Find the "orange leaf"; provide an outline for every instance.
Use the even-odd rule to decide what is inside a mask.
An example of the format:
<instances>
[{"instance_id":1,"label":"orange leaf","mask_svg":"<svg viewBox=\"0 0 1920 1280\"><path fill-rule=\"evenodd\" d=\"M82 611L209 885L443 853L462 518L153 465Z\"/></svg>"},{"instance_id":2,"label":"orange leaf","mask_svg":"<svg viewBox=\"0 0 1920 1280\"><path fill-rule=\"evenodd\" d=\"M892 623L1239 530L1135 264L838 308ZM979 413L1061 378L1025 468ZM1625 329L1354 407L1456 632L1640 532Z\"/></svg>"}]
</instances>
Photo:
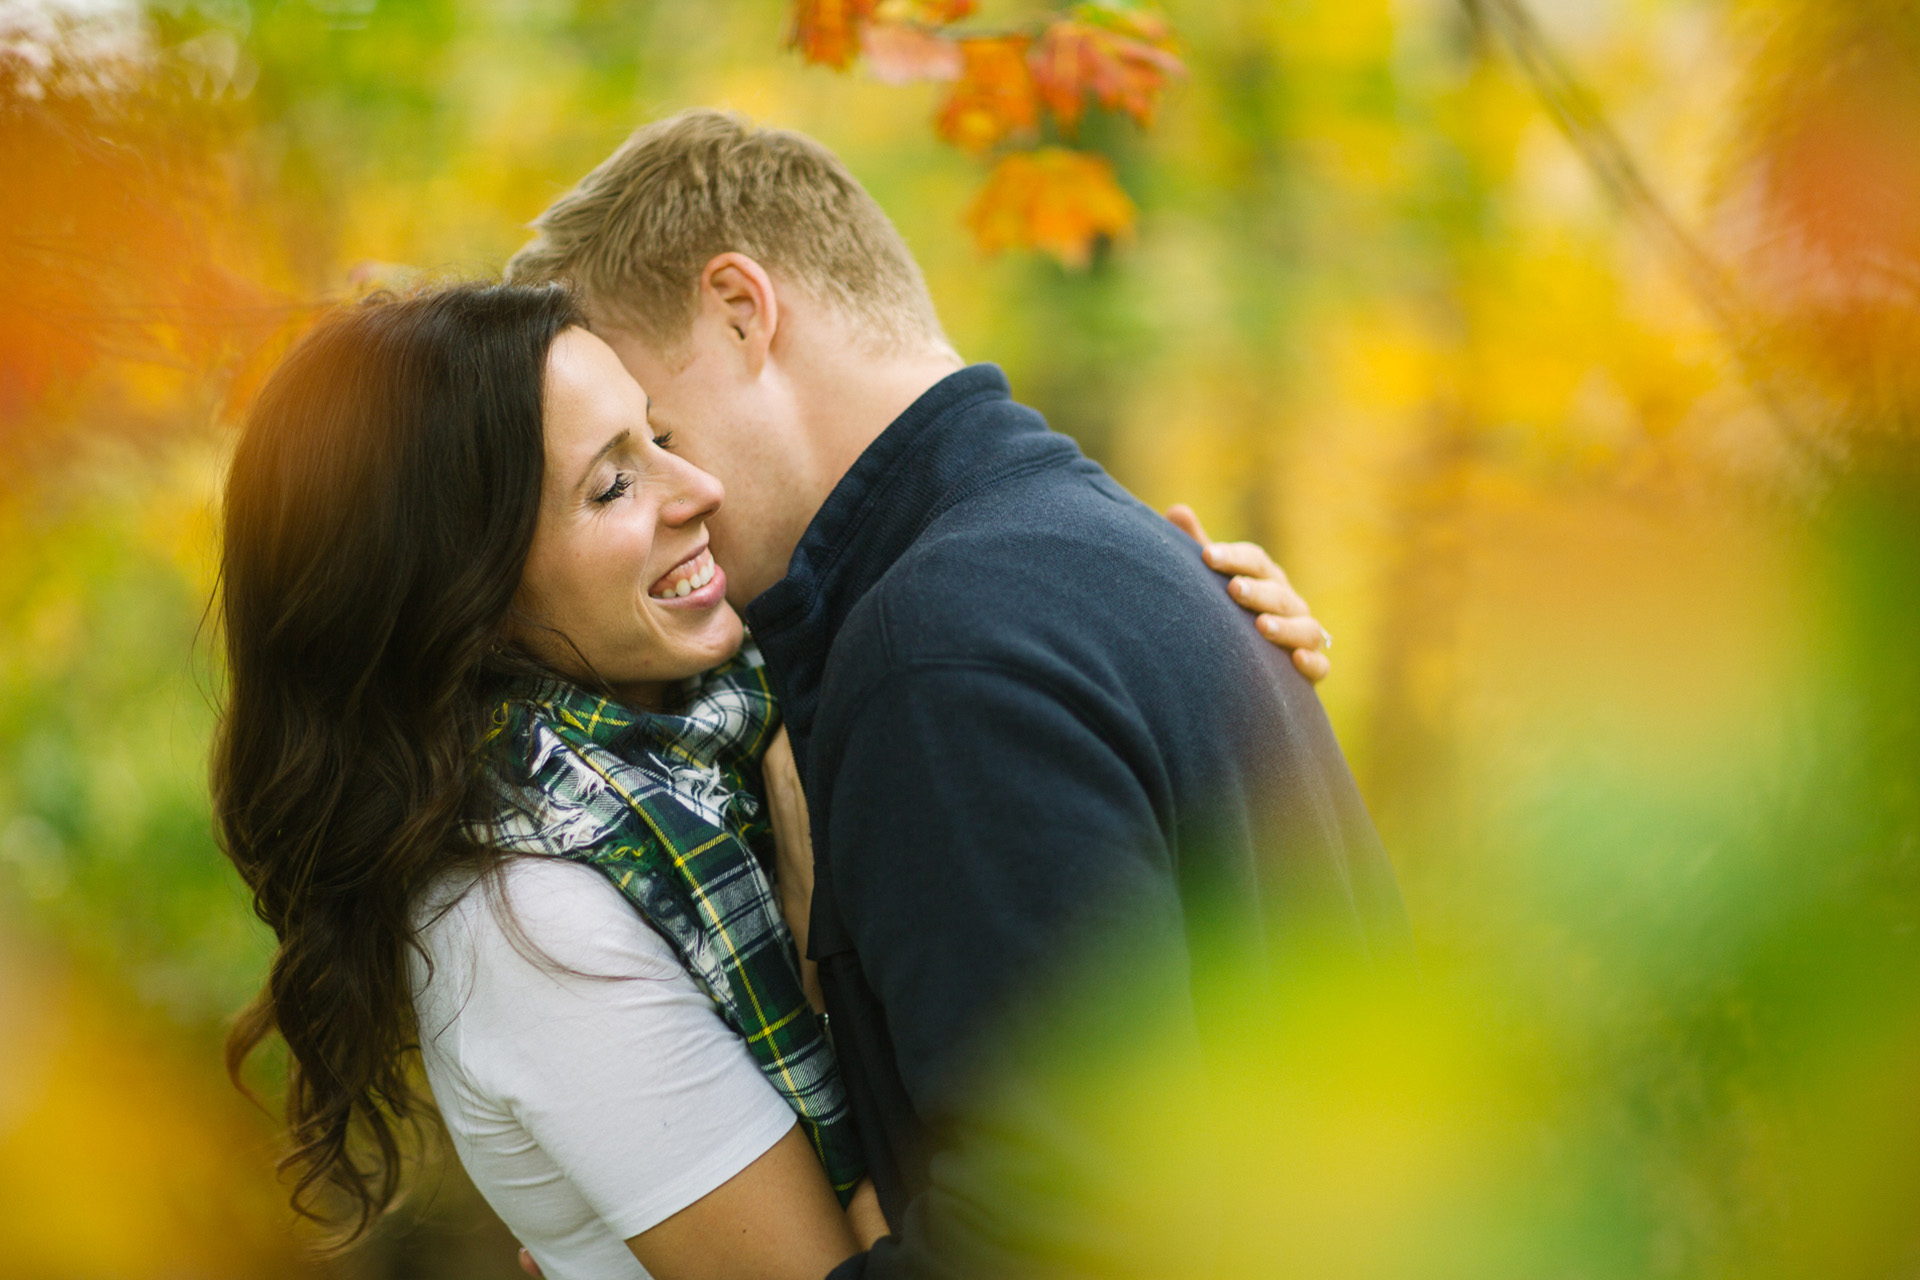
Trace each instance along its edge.
<instances>
[{"instance_id":1,"label":"orange leaf","mask_svg":"<svg viewBox=\"0 0 1920 1280\"><path fill-rule=\"evenodd\" d=\"M920 80L949 81L959 79L966 67L959 43L918 27L875 22L864 28L862 46L869 70L876 79L888 84L904 84Z\"/></svg>"},{"instance_id":2,"label":"orange leaf","mask_svg":"<svg viewBox=\"0 0 1920 1280\"><path fill-rule=\"evenodd\" d=\"M873 15L877 0L796 0L788 45L799 49L805 61L821 63L842 70L848 67L859 52L861 29Z\"/></svg>"},{"instance_id":3,"label":"orange leaf","mask_svg":"<svg viewBox=\"0 0 1920 1280\"><path fill-rule=\"evenodd\" d=\"M1030 56L1038 93L1063 130L1072 131L1081 117L1088 96L1108 110L1123 110L1142 126L1151 124L1155 100L1170 78L1184 75L1184 66L1171 51L1171 29L1146 15L1107 16L1100 25L1082 19L1063 19L1050 24ZM1105 23L1121 23L1120 30Z\"/></svg>"},{"instance_id":4,"label":"orange leaf","mask_svg":"<svg viewBox=\"0 0 1920 1280\"><path fill-rule=\"evenodd\" d=\"M1103 156L1053 147L1008 155L997 165L968 214L968 222L982 251L991 253L1012 247L1037 249L1052 254L1068 267L1086 267L1097 240L1128 237L1135 222L1135 206L1118 185L1111 165Z\"/></svg>"},{"instance_id":5,"label":"orange leaf","mask_svg":"<svg viewBox=\"0 0 1920 1280\"><path fill-rule=\"evenodd\" d=\"M936 25L946 25L971 15L977 7L977 0L882 0L878 15L881 20Z\"/></svg>"},{"instance_id":6,"label":"orange leaf","mask_svg":"<svg viewBox=\"0 0 1920 1280\"><path fill-rule=\"evenodd\" d=\"M982 152L1017 132L1031 131L1038 125L1038 99L1026 55L1031 40L1019 35L962 39L958 42L963 58L963 75L938 116L937 127L941 137L969 152Z\"/></svg>"}]
</instances>

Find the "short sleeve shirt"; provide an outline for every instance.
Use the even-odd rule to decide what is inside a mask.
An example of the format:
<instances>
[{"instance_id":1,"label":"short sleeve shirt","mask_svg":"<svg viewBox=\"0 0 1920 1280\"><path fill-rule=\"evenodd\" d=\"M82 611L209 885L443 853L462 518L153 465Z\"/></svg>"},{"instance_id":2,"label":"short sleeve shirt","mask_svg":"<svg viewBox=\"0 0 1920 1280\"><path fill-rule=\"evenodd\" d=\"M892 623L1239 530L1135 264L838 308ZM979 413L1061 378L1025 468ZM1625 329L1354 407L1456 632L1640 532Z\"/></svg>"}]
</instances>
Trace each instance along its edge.
<instances>
[{"instance_id":1,"label":"short sleeve shirt","mask_svg":"<svg viewBox=\"0 0 1920 1280\"><path fill-rule=\"evenodd\" d=\"M497 888L473 877L444 881L422 901L418 918L431 969L416 954L412 959L414 1002L426 1074L458 1156L481 1193L553 1280L645 1280L647 1274L624 1243L703 1197L749 1165L793 1127L796 1118L665 942L599 870L566 861L531 857L509 860Z\"/></svg>"}]
</instances>

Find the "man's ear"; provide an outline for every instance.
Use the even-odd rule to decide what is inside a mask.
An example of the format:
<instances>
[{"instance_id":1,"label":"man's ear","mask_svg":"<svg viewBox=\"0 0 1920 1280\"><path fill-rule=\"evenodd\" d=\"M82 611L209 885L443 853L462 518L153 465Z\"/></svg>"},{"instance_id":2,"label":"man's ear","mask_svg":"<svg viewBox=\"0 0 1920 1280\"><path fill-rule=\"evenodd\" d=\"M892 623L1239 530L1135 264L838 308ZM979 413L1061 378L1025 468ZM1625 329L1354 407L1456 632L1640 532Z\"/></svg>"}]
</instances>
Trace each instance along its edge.
<instances>
[{"instance_id":1,"label":"man's ear","mask_svg":"<svg viewBox=\"0 0 1920 1280\"><path fill-rule=\"evenodd\" d=\"M700 279L701 308L724 325L723 337L740 352L750 376L758 375L768 355L779 321L779 303L771 277L757 261L735 251L718 255L706 264Z\"/></svg>"}]
</instances>

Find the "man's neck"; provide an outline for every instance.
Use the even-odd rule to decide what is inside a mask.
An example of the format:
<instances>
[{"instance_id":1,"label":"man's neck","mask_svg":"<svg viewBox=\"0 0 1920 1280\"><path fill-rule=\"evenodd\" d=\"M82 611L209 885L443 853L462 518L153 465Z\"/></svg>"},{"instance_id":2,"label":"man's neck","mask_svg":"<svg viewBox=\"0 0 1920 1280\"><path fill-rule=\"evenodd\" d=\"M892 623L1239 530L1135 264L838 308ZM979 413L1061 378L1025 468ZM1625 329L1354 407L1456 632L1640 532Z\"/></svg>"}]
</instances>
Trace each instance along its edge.
<instances>
[{"instance_id":1,"label":"man's neck","mask_svg":"<svg viewBox=\"0 0 1920 1280\"><path fill-rule=\"evenodd\" d=\"M816 492L807 494L812 511L820 507L859 457L904 411L937 383L965 366L950 347L873 357L857 351L844 351L811 365L798 405L807 437L814 445L814 464L809 474Z\"/></svg>"}]
</instances>

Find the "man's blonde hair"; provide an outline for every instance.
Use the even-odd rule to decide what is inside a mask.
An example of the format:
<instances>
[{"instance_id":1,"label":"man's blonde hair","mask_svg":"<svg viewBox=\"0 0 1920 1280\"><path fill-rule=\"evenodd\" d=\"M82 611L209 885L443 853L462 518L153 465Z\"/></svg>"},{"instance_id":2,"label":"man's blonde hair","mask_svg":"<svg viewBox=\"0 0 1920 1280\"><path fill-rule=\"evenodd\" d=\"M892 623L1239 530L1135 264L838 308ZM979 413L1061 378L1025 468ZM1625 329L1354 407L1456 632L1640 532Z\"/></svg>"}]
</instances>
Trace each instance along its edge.
<instances>
[{"instance_id":1,"label":"man's blonde hair","mask_svg":"<svg viewBox=\"0 0 1920 1280\"><path fill-rule=\"evenodd\" d=\"M735 114L696 108L645 126L534 221L537 237L510 259L505 274L514 283L567 278L582 290L591 312L670 350L684 343L695 317L700 273L713 256L741 252L842 313L882 350L946 343L919 268L888 217L831 152L803 134L757 127Z\"/></svg>"}]
</instances>

